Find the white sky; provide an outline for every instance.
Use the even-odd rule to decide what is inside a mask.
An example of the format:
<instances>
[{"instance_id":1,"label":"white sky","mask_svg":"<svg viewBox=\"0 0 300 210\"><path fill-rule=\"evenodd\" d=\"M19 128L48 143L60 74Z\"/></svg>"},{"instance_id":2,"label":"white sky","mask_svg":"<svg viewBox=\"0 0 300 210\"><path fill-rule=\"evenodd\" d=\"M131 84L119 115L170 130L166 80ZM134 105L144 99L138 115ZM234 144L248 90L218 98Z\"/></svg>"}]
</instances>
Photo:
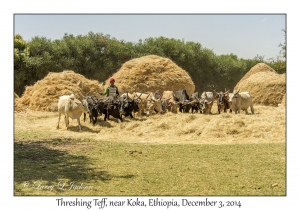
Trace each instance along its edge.
<instances>
[{"instance_id":1,"label":"white sky","mask_svg":"<svg viewBox=\"0 0 300 210\"><path fill-rule=\"evenodd\" d=\"M76 35L87 35L89 31L96 33L108 34L116 39L133 42L138 42L140 38L143 40L150 37L157 37L161 36L200 43L204 47L213 50L217 55L233 53L240 58L247 58L251 59L258 55L262 56L266 59L278 56L280 49L278 45L285 42L284 32L281 30L286 28L286 16L283 12L276 14L192 14L152 14L148 15L144 14L112 14L108 15L102 14L60 14L62 15L54 14L47 15L37 14L15 14L15 19L14 23L15 34L20 34L27 42L36 36L43 37L53 40L62 38L65 33Z\"/></svg>"}]
</instances>

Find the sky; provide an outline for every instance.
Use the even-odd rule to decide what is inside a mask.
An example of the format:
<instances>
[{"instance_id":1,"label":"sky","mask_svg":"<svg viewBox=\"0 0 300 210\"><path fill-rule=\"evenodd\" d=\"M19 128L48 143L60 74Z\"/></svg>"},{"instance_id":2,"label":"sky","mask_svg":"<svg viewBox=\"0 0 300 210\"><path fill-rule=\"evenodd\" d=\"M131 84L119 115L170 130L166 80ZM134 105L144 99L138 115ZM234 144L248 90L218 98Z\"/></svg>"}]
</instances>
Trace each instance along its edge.
<instances>
[{"instance_id":1,"label":"sky","mask_svg":"<svg viewBox=\"0 0 300 210\"><path fill-rule=\"evenodd\" d=\"M24 40L29 41L35 36L42 37L53 40L58 39L62 39L65 33L75 35L87 35L90 31L97 33L107 34L117 39L135 43L150 37L164 37L200 43L204 48L211 49L217 55L233 53L240 58L251 59L258 55L263 56L265 60L271 58L275 58L279 53L281 48L277 45L285 43L285 34L282 30L286 30L286 14L282 13L272 14L206 14L124 14L32 14L20 14L16 13L14 16L14 33L22 36Z\"/></svg>"}]
</instances>

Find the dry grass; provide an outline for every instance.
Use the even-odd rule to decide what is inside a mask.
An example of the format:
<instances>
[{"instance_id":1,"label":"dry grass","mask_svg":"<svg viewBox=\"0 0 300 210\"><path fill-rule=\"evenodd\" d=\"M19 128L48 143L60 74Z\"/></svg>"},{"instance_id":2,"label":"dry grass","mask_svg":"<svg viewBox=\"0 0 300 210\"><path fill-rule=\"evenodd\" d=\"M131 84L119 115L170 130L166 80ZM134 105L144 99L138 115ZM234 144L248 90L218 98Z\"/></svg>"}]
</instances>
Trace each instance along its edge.
<instances>
[{"instance_id":1,"label":"dry grass","mask_svg":"<svg viewBox=\"0 0 300 210\"><path fill-rule=\"evenodd\" d=\"M55 137L82 138L90 138L98 140L106 140L118 142L146 143L165 144L227 144L238 143L242 144L247 143L272 143L285 142L286 136L286 122L285 107L254 106L255 111L254 115L247 115L243 112L239 115L228 113L217 114L217 108L215 103L212 109L212 115L179 113L180 114L167 113L163 115L155 115L133 119L126 117L123 123L119 123L115 118L111 117L111 120L103 121L103 115L94 127L89 121L83 122L83 115L81 118L82 132L78 132L77 120L70 120L71 126L70 130L66 130L63 118L60 123L60 130L56 129L58 118L57 112L38 112L34 111L20 112L15 112L15 134L25 131L29 131L40 134L35 135L37 139L47 138L48 136Z\"/></svg>"},{"instance_id":2,"label":"dry grass","mask_svg":"<svg viewBox=\"0 0 300 210\"><path fill-rule=\"evenodd\" d=\"M285 107L254 106L255 110L254 115L224 113L219 115L215 104L212 110L213 115L178 113L180 114L167 113L163 115L155 115L134 119L127 118L121 123L114 119L104 122L100 116L100 121L94 126L88 122L82 122L82 132L78 132L77 122L73 119L71 129L67 130L61 121L61 129L56 129L58 114L54 112L24 111L15 113L15 132L14 195L21 195L166 195L286 195L286 158L285 148L286 132L286 126ZM58 186L62 183L66 183L65 189L70 189L71 182L82 183L93 188L82 190L59 190ZM44 186L55 186L55 190L37 189L37 184Z\"/></svg>"}]
</instances>

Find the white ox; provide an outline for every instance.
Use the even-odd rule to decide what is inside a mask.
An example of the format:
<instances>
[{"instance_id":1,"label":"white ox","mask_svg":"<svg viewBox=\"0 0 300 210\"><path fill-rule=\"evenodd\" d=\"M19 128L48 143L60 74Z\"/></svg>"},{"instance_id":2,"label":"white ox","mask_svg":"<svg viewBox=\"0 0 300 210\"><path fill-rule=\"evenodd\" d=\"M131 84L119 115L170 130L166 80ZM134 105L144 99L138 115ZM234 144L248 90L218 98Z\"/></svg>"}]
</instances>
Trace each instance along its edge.
<instances>
[{"instance_id":1,"label":"white ox","mask_svg":"<svg viewBox=\"0 0 300 210\"><path fill-rule=\"evenodd\" d=\"M81 131L80 118L83 112L89 112L88 105L87 101L85 100L81 101L75 98L74 94L70 94L72 95L64 95L59 97L58 106L59 117L57 127L58 130L61 116L61 114L65 115L65 123L68 130L69 122L69 117L73 119L77 119L78 124L79 128L79 131Z\"/></svg>"},{"instance_id":2,"label":"white ox","mask_svg":"<svg viewBox=\"0 0 300 210\"><path fill-rule=\"evenodd\" d=\"M201 95L200 102L201 103L203 104L202 110L205 114L209 114L211 113L212 105L213 107L214 97L212 92L208 92L204 91Z\"/></svg>"},{"instance_id":3,"label":"white ox","mask_svg":"<svg viewBox=\"0 0 300 210\"><path fill-rule=\"evenodd\" d=\"M249 92L243 92L239 93L240 90L237 90L233 92L235 93L230 93L229 96L229 103L230 109L236 113L240 113L241 110L244 110L248 115L248 111L247 110L250 105L252 114L254 114L254 110L253 106L252 97Z\"/></svg>"}]
</instances>

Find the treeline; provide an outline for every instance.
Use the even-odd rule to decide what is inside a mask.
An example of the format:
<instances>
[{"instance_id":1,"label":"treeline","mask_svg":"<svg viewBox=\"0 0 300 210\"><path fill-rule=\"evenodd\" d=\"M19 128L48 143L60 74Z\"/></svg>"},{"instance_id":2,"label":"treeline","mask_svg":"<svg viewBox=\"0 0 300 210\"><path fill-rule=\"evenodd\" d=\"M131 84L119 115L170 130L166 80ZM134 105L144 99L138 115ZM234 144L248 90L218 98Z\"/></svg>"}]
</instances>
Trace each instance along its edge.
<instances>
[{"instance_id":1,"label":"treeline","mask_svg":"<svg viewBox=\"0 0 300 210\"><path fill-rule=\"evenodd\" d=\"M122 64L132 59L152 54L170 59L183 69L189 73L196 86L196 91L200 91L216 89L218 91L228 88L232 90L237 82L257 63L263 62L270 66L279 73L286 73L286 62L278 57L265 62L263 56L257 56L252 59L243 59L233 54L223 55L218 56L211 50L204 47L199 43L161 37L141 40L137 43L127 42L123 40L118 40L102 33L96 33L90 32L86 35L80 35L75 37L71 34L65 34L61 40L56 40L52 41L44 37L35 37L31 40L27 42L23 40L22 36L18 34L14 36L14 90L19 96L24 92L25 86L32 85L37 81L42 79L50 72L60 72L63 70L68 69L81 74L90 79L95 79L100 82L105 80L119 70Z\"/></svg>"}]
</instances>

